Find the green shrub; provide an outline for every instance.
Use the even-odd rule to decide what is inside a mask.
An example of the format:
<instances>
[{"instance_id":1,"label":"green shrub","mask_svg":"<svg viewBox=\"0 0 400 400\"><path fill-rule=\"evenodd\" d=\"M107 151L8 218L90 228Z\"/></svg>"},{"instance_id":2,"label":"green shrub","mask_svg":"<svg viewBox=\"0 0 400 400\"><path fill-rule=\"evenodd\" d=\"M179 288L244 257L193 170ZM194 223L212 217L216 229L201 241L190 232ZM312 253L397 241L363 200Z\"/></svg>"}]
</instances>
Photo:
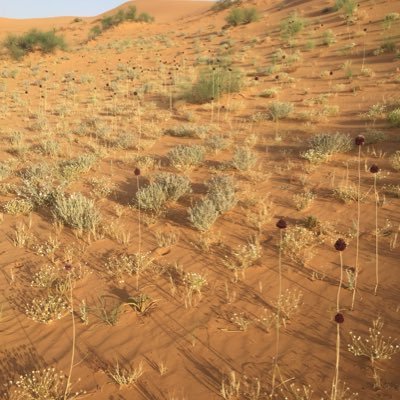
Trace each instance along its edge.
<instances>
[{"instance_id":1,"label":"green shrub","mask_svg":"<svg viewBox=\"0 0 400 400\"><path fill-rule=\"evenodd\" d=\"M62 50L66 50L66 44L63 37L56 35L54 31L44 32L34 29L22 35L8 35L4 42L4 45L8 50L11 56L16 59L19 59L31 52L38 50L44 53L49 53L53 52L58 48Z\"/></svg>"},{"instance_id":2,"label":"green shrub","mask_svg":"<svg viewBox=\"0 0 400 400\"><path fill-rule=\"evenodd\" d=\"M135 6L130 6L125 13L125 16L126 20L131 21L136 21L137 10Z\"/></svg>"},{"instance_id":3,"label":"green shrub","mask_svg":"<svg viewBox=\"0 0 400 400\"><path fill-rule=\"evenodd\" d=\"M335 35L331 29L324 31L322 37L323 35L323 37L322 41L323 45L329 46L334 43L336 42Z\"/></svg>"},{"instance_id":4,"label":"green shrub","mask_svg":"<svg viewBox=\"0 0 400 400\"><path fill-rule=\"evenodd\" d=\"M260 19L260 15L256 8L251 7L253 8L236 8L232 9L226 18L227 23L230 25L235 26L247 24L258 21Z\"/></svg>"},{"instance_id":5,"label":"green shrub","mask_svg":"<svg viewBox=\"0 0 400 400\"><path fill-rule=\"evenodd\" d=\"M205 231L209 230L220 214L218 212L213 201L207 198L197 203L194 207L189 209L189 219L193 226L197 229L201 231Z\"/></svg>"},{"instance_id":6,"label":"green shrub","mask_svg":"<svg viewBox=\"0 0 400 400\"><path fill-rule=\"evenodd\" d=\"M72 228L84 230L94 230L99 224L101 220L101 216L93 200L87 198L79 193L73 193L68 196L63 193L56 195L53 206L53 214L56 219L60 220L68 226Z\"/></svg>"},{"instance_id":7,"label":"green shrub","mask_svg":"<svg viewBox=\"0 0 400 400\"><path fill-rule=\"evenodd\" d=\"M399 20L400 18L400 14L395 12L393 12L386 15L385 16L383 22L383 26L385 30L391 29L393 22Z\"/></svg>"},{"instance_id":8,"label":"green shrub","mask_svg":"<svg viewBox=\"0 0 400 400\"><path fill-rule=\"evenodd\" d=\"M284 39L288 40L292 39L298 35L304 28L306 25L306 21L298 16L295 12L289 16L289 17L282 21L280 27L281 31L281 35Z\"/></svg>"},{"instance_id":9,"label":"green shrub","mask_svg":"<svg viewBox=\"0 0 400 400\"><path fill-rule=\"evenodd\" d=\"M154 17L145 12L142 12L138 17L136 21L139 22L143 22L150 23L154 21Z\"/></svg>"},{"instance_id":10,"label":"green shrub","mask_svg":"<svg viewBox=\"0 0 400 400\"><path fill-rule=\"evenodd\" d=\"M392 126L396 127L400 127L400 108L398 108L388 113L388 120Z\"/></svg>"},{"instance_id":11,"label":"green shrub","mask_svg":"<svg viewBox=\"0 0 400 400\"><path fill-rule=\"evenodd\" d=\"M396 151L390 158L389 160L391 165L396 171L400 171L400 151Z\"/></svg>"},{"instance_id":12,"label":"green shrub","mask_svg":"<svg viewBox=\"0 0 400 400\"><path fill-rule=\"evenodd\" d=\"M186 100L192 103L200 104L219 99L223 94L239 92L242 86L242 75L240 71L236 69L227 69L219 67L201 69L198 79L184 96Z\"/></svg>"},{"instance_id":13,"label":"green shrub","mask_svg":"<svg viewBox=\"0 0 400 400\"><path fill-rule=\"evenodd\" d=\"M342 9L346 17L352 17L355 12L357 11L357 6L358 8L357 2L354 0L336 0L334 8L335 11L338 11Z\"/></svg>"},{"instance_id":14,"label":"green shrub","mask_svg":"<svg viewBox=\"0 0 400 400\"><path fill-rule=\"evenodd\" d=\"M219 11L224 10L231 7L235 5L239 5L241 2L241 0L219 0L210 8L214 11Z\"/></svg>"},{"instance_id":15,"label":"green shrub","mask_svg":"<svg viewBox=\"0 0 400 400\"><path fill-rule=\"evenodd\" d=\"M89 40L92 40L101 35L102 31L101 27L99 25L95 25L97 26L92 27L89 32L89 37L88 35Z\"/></svg>"},{"instance_id":16,"label":"green shrub","mask_svg":"<svg viewBox=\"0 0 400 400\"><path fill-rule=\"evenodd\" d=\"M188 146L186 145L178 145L168 152L167 156L172 166L178 169L183 170L191 168L199 164L204 160L205 150L203 146L197 145Z\"/></svg>"}]
</instances>

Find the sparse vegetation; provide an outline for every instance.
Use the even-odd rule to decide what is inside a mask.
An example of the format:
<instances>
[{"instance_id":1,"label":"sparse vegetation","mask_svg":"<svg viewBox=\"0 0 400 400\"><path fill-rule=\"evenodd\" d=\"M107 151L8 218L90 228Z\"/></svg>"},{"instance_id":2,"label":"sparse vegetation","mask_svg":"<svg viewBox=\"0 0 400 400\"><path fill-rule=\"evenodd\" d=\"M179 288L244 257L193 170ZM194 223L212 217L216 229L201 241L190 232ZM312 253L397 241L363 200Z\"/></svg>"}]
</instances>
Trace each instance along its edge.
<instances>
[{"instance_id":1,"label":"sparse vegetation","mask_svg":"<svg viewBox=\"0 0 400 400\"><path fill-rule=\"evenodd\" d=\"M247 8L236 8L232 9L226 19L227 23L230 25L235 26L249 24L249 23L258 21L260 19L260 15L256 8L253 7L249 8L251 7Z\"/></svg>"}]
</instances>

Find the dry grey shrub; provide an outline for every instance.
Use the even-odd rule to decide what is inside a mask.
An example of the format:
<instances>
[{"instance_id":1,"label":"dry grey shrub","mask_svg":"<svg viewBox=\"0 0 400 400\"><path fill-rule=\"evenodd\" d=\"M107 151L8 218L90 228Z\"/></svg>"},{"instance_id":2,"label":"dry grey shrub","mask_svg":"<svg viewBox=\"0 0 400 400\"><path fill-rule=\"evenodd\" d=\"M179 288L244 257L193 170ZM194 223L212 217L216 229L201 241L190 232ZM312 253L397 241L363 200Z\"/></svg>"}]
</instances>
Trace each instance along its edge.
<instances>
[{"instance_id":1,"label":"dry grey shrub","mask_svg":"<svg viewBox=\"0 0 400 400\"><path fill-rule=\"evenodd\" d=\"M97 228L101 221L101 215L93 200L87 198L80 193L73 193L68 196L63 193L61 193L56 196L55 197L53 205L53 214L57 220L60 220L68 226L72 228L87 231L93 231Z\"/></svg>"},{"instance_id":2,"label":"dry grey shrub","mask_svg":"<svg viewBox=\"0 0 400 400\"><path fill-rule=\"evenodd\" d=\"M132 385L136 383L141 376L143 375L144 371L143 363L141 361L136 368L131 367L127 368L120 368L118 361L114 367L110 368L106 371L109 376L121 387L127 386L127 387Z\"/></svg>"},{"instance_id":3,"label":"dry grey shrub","mask_svg":"<svg viewBox=\"0 0 400 400\"><path fill-rule=\"evenodd\" d=\"M198 125L194 124L185 124L183 125L182 125L167 129L165 132L165 134L176 137L185 137L200 138L205 137L210 130L209 126Z\"/></svg>"},{"instance_id":4,"label":"dry grey shrub","mask_svg":"<svg viewBox=\"0 0 400 400\"><path fill-rule=\"evenodd\" d=\"M166 196L166 201L176 201L182 196L191 192L191 186L190 181L187 177L174 174L170 173L161 173L156 175L155 182L161 187L164 192Z\"/></svg>"},{"instance_id":5,"label":"dry grey shrub","mask_svg":"<svg viewBox=\"0 0 400 400\"><path fill-rule=\"evenodd\" d=\"M205 147L198 145L178 145L168 152L167 156L172 166L180 170L185 170L190 169L200 164L204 160L205 152Z\"/></svg>"},{"instance_id":6,"label":"dry grey shrub","mask_svg":"<svg viewBox=\"0 0 400 400\"><path fill-rule=\"evenodd\" d=\"M6 214L14 215L23 214L27 214L31 212L34 208L34 204L30 201L25 199L13 199L8 201L2 205L2 211Z\"/></svg>"},{"instance_id":7,"label":"dry grey shrub","mask_svg":"<svg viewBox=\"0 0 400 400\"><path fill-rule=\"evenodd\" d=\"M77 176L83 173L90 171L97 161L97 157L93 154L85 154L70 160L62 161L59 165L59 174L61 178L67 181L70 181L77 178Z\"/></svg>"}]
</instances>

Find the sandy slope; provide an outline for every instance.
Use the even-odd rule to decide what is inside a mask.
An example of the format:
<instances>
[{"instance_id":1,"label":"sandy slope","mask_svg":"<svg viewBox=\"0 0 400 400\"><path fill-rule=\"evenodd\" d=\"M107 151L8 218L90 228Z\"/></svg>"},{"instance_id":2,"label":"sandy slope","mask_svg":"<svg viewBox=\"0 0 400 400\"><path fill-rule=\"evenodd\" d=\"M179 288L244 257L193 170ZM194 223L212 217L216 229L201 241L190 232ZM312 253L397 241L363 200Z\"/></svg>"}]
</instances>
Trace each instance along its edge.
<instances>
[{"instance_id":1,"label":"sandy slope","mask_svg":"<svg viewBox=\"0 0 400 400\"><path fill-rule=\"evenodd\" d=\"M338 13L321 12L332 2L315 0L279 3L261 0L249 2L262 12L261 21L222 32L226 14L207 12L205 2L136 1L139 10L156 15L157 24L124 23L85 45L87 33L97 17L73 25L70 17L28 21L0 20L0 34L58 27L73 45L69 52L45 56L36 53L17 63L3 57L0 61L0 72L17 70L17 77L0 77L1 136L0 161L9 163L14 171L1 182L21 185L20 173L29 165L39 163L52 164L93 152L99 157L91 170L78 176L67 189L67 193L79 191L93 198L91 178L103 178L114 184L113 194L95 201L104 219L104 232L92 237L55 226L49 209L43 206L29 216L5 214L0 227L0 310L0 386L29 370L49 366L68 371L71 351L71 316L46 325L31 321L24 313L24 303L39 290L31 287L32 275L44 265L52 265L52 255L40 256L39 246L57 237L60 245L55 251L54 263L62 276L64 261L72 257L73 266L83 265L87 272L74 288L77 351L73 376L77 388L88 390L90 400L168 399L220 399L221 382L233 371L242 378L242 399L248 399L257 379L263 383L260 399L267 399L276 343L274 328L267 333L259 321L266 310L275 310L278 276L277 264L279 235L274 223L283 215L292 226L311 214L321 221L327 233L322 244L315 238L315 255L303 266L283 257L283 289L302 291L303 299L297 314L281 329L279 362L283 376L312 386L317 399L330 389L334 373L336 326L333 321L340 272L339 257L332 245L338 237L346 237L350 247L343 253L345 267L354 267L356 202L345 203L333 197L332 191L347 182L357 183L357 149L335 156L315 169L299 156L307 147L307 139L320 132L347 132L353 137L372 129L385 133L385 141L362 147L362 187L359 291L354 312L349 310L352 292L343 285L341 300L343 315L340 378L363 400L399 398L399 354L381 363L383 388L374 391L368 360L348 353L349 330L365 335L373 319L380 315L385 320L384 335L400 338L399 246L400 200L388 194L387 185L399 185L400 173L390 166L389 156L400 149L399 128L391 128L382 117L373 122L361 117L372 105L398 96L400 60L393 53L373 54L390 32L398 38L399 31L382 31L382 18L390 12L399 11L395 1L361 1L357 21L349 26ZM254 172L239 172L222 163L233 158L234 146L217 154L208 152L205 164L187 172L194 191L169 207L156 223L142 226L142 250L153 254L157 267L140 276L140 291L158 300L157 307L149 316L139 317L126 305L117 326L108 326L99 316L99 297L105 295L108 302L120 303L137 294L135 276L125 276L122 283L110 278L105 269L110 252L134 254L138 251L138 213L131 205L138 182L133 174L137 150L120 146L131 134L135 139L142 128L140 153L155 157L155 167L143 167L139 185L146 186L158 170L175 172L164 155L176 144L203 144L203 138L176 138L163 134L164 130L190 121L199 126L212 125L210 132L225 135L235 144L251 143L260 161ZM195 79L200 60L230 56L244 72L244 90L224 97L213 107L176 101L170 114L170 94L178 93L187 79ZM215 223L208 237L220 238L206 250L199 248L200 237L187 220L187 209L206 194L205 181L219 173L235 176L239 203ZM258 233L247 216L262 211L260 200L272 203L259 237L262 248L262 258L235 281L233 273L224 266L223 258ZM382 234L379 240L380 285L377 296L372 295L375 283L375 204L372 191L373 179L367 168L375 162L383 169L378 181L381 203L378 219ZM119 389L104 372L118 360L124 366L144 363L145 373L134 386ZM310 22L293 49L283 43L279 33L279 22L294 10ZM185 308L185 288L176 263L186 272L202 273L209 282L193 306ZM296 110L290 119L280 121L278 129L272 121L253 118L275 100L292 102ZM179 242L168 249L158 248L156 230L179 232ZM299 211L294 207L293 195L310 190L317 196L309 208ZM14 246L17 223L23 223L31 236L26 247ZM275 73L266 74L273 54L279 48L286 53ZM89 307L89 325L80 322L78 308L84 299ZM330 47L321 45L323 31L332 29L337 39ZM60 143L56 155L44 154L40 147L47 141ZM250 322L247 331L241 331L231 320L237 313ZM1 205L16 197L14 191L1 185ZM272 87L278 89L275 99L259 97L260 93ZM297 50L302 58L289 64L286 60ZM351 80L343 67L346 60L353 73ZM159 372L162 362L168 369L163 376ZM361 65L371 70L361 75ZM308 49L306 43L312 39L315 45Z\"/></svg>"}]
</instances>

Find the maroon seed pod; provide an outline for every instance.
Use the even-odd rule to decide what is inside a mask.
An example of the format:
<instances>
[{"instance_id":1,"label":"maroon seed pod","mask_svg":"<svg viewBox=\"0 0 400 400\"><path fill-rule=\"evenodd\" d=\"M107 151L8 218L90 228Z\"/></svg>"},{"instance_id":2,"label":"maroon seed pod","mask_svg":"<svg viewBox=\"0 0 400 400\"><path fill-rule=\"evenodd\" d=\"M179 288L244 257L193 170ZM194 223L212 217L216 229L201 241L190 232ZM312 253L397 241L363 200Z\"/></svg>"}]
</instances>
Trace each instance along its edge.
<instances>
[{"instance_id":1,"label":"maroon seed pod","mask_svg":"<svg viewBox=\"0 0 400 400\"><path fill-rule=\"evenodd\" d=\"M378 173L380 169L379 168L376 164L374 164L370 167L370 171L373 175L374 174Z\"/></svg>"},{"instance_id":2,"label":"maroon seed pod","mask_svg":"<svg viewBox=\"0 0 400 400\"><path fill-rule=\"evenodd\" d=\"M344 251L346 249L347 245L344 239L340 238L335 242L334 246L337 251Z\"/></svg>"},{"instance_id":3,"label":"maroon seed pod","mask_svg":"<svg viewBox=\"0 0 400 400\"><path fill-rule=\"evenodd\" d=\"M334 318L335 322L339 324L342 324L344 322L344 318L343 314L339 313L337 313Z\"/></svg>"},{"instance_id":4,"label":"maroon seed pod","mask_svg":"<svg viewBox=\"0 0 400 400\"><path fill-rule=\"evenodd\" d=\"M68 263L67 262L64 266L64 269L69 272L73 269L73 268L72 264Z\"/></svg>"},{"instance_id":5,"label":"maroon seed pod","mask_svg":"<svg viewBox=\"0 0 400 400\"><path fill-rule=\"evenodd\" d=\"M140 169L136 167L134 170L134 175L136 176L140 176L141 174L141 170Z\"/></svg>"},{"instance_id":6,"label":"maroon seed pod","mask_svg":"<svg viewBox=\"0 0 400 400\"><path fill-rule=\"evenodd\" d=\"M355 145L360 146L364 144L365 142L365 137L362 135L358 135L355 139Z\"/></svg>"},{"instance_id":7,"label":"maroon seed pod","mask_svg":"<svg viewBox=\"0 0 400 400\"><path fill-rule=\"evenodd\" d=\"M276 227L280 229L285 229L287 226L287 222L282 218L276 223Z\"/></svg>"}]
</instances>

